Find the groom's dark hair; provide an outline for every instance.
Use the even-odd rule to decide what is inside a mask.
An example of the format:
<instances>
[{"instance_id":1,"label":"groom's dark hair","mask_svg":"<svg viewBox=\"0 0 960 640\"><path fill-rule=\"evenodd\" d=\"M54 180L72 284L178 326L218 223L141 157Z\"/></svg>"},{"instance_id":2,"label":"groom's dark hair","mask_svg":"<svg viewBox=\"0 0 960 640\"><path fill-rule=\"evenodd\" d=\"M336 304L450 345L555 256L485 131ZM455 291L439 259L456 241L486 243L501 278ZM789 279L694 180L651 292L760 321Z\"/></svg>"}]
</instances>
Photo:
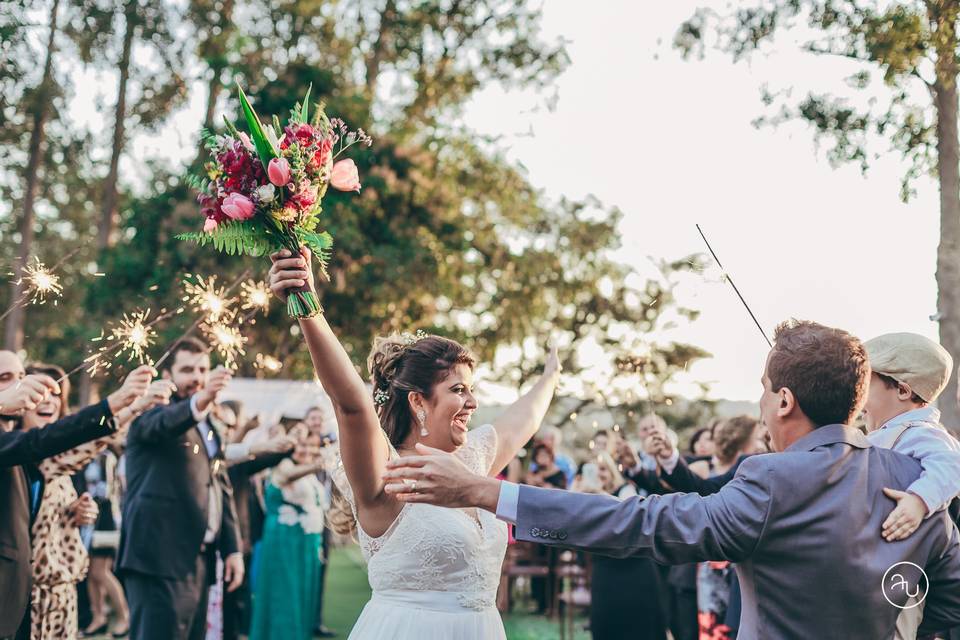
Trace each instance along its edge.
<instances>
[{"instance_id":1,"label":"groom's dark hair","mask_svg":"<svg viewBox=\"0 0 960 640\"><path fill-rule=\"evenodd\" d=\"M169 357L163 363L162 370L171 371L179 352L183 351L196 354L201 353L209 353L210 350L208 346L196 338L186 337L178 340L171 349Z\"/></svg>"},{"instance_id":2,"label":"groom's dark hair","mask_svg":"<svg viewBox=\"0 0 960 640\"><path fill-rule=\"evenodd\" d=\"M772 391L776 392L783 388L790 389L803 413L818 427L833 424L850 424L863 407L871 371L866 351L860 340L847 332L808 321L791 320L778 325L775 334L775 343L767 364L767 374Z\"/></svg>"}]
</instances>

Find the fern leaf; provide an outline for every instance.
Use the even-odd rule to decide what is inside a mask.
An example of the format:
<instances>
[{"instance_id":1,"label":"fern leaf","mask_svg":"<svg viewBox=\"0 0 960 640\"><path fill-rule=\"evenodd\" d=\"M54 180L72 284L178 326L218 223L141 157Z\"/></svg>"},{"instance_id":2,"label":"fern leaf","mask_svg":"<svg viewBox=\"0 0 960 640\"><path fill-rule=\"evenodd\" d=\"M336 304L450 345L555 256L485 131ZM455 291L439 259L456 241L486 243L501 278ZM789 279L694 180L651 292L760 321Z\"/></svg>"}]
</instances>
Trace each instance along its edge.
<instances>
[{"instance_id":1,"label":"fern leaf","mask_svg":"<svg viewBox=\"0 0 960 640\"><path fill-rule=\"evenodd\" d=\"M261 230L252 225L238 222L223 222L210 232L191 232L178 235L177 239L195 242L201 247L212 245L217 251L231 255L243 255L260 256L268 254L275 246L264 234Z\"/></svg>"}]
</instances>

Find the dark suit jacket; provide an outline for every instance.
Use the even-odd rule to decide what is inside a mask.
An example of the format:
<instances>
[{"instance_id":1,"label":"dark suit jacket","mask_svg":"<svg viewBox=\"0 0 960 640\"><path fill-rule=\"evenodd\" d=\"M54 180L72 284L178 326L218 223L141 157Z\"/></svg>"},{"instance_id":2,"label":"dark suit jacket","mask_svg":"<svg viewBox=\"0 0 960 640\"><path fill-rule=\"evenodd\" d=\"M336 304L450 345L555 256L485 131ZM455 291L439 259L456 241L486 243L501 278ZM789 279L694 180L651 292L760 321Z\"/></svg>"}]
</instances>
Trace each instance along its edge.
<instances>
[{"instance_id":1,"label":"dark suit jacket","mask_svg":"<svg viewBox=\"0 0 960 640\"><path fill-rule=\"evenodd\" d=\"M251 510L261 510L254 494L251 477L261 471L277 465L290 453L271 453L257 456L253 459L235 464L229 467L228 472L234 492L234 501L236 506L237 522L242 542L242 549L245 554L252 553L252 546L255 541L251 533ZM262 511L258 516L262 518Z\"/></svg>"},{"instance_id":2,"label":"dark suit jacket","mask_svg":"<svg viewBox=\"0 0 960 640\"><path fill-rule=\"evenodd\" d=\"M189 398L149 410L133 422L127 439L126 460L127 491L125 495L118 559L118 569L166 578L180 578L194 571L206 530L210 486L221 492L223 509L217 547L223 557L241 550L232 487L222 455L210 460L191 411Z\"/></svg>"},{"instance_id":3,"label":"dark suit jacket","mask_svg":"<svg viewBox=\"0 0 960 640\"><path fill-rule=\"evenodd\" d=\"M724 474L708 478L703 478L691 471L681 456L676 466L670 474L662 469L660 477L676 490L680 492L697 493L702 496L710 495L717 492L734 478L741 464L749 456L740 456L731 468Z\"/></svg>"},{"instance_id":4,"label":"dark suit jacket","mask_svg":"<svg viewBox=\"0 0 960 640\"><path fill-rule=\"evenodd\" d=\"M7 431L0 427L0 595L0 637L15 634L29 604L31 567L30 524L30 500L28 470L45 458L61 453L87 441L108 435L116 428L107 402L103 401L44 427L27 431Z\"/></svg>"}]
</instances>

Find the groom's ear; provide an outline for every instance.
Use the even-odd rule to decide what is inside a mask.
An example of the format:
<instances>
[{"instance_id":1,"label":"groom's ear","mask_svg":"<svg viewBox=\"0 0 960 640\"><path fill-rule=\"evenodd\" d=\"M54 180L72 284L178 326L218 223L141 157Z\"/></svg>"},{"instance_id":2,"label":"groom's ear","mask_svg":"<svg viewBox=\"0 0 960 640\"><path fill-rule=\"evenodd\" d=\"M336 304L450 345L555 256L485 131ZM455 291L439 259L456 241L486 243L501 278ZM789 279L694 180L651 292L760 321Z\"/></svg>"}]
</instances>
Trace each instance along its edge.
<instances>
[{"instance_id":1,"label":"groom's ear","mask_svg":"<svg viewBox=\"0 0 960 640\"><path fill-rule=\"evenodd\" d=\"M165 368L161 371L160 378L166 380L171 380L170 370L166 368Z\"/></svg>"}]
</instances>

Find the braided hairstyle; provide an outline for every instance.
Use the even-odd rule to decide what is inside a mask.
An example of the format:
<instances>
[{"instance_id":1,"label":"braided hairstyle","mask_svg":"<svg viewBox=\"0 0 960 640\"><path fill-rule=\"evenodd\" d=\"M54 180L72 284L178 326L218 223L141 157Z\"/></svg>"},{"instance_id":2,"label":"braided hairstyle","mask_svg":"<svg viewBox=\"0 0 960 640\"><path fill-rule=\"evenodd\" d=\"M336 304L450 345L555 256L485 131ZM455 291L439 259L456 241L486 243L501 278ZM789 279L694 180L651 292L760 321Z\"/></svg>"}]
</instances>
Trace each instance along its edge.
<instances>
[{"instance_id":1,"label":"braided hairstyle","mask_svg":"<svg viewBox=\"0 0 960 640\"><path fill-rule=\"evenodd\" d=\"M379 399L378 410L381 425L393 446L398 446L406 440L412 429L413 417L408 397L409 392L417 392L430 399L434 385L445 379L457 364L467 364L472 370L476 364L474 357L468 350L457 342L440 336L428 335L414 341L407 337L396 334L390 336L376 338L368 361L375 398Z\"/></svg>"}]
</instances>

